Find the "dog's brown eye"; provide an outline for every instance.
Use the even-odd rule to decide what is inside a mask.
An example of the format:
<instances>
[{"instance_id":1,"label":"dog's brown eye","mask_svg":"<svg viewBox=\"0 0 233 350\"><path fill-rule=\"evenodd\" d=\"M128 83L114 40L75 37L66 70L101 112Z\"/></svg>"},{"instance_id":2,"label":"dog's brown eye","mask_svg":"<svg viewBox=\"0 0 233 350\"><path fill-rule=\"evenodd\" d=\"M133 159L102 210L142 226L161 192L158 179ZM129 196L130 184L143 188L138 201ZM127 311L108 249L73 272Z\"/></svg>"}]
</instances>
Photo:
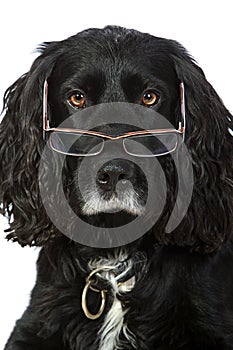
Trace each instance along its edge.
<instances>
[{"instance_id":1,"label":"dog's brown eye","mask_svg":"<svg viewBox=\"0 0 233 350\"><path fill-rule=\"evenodd\" d=\"M142 97L142 101L143 105L144 105L149 107L155 105L158 101L158 96L155 92L147 91L147 93L146 91Z\"/></svg>"},{"instance_id":2,"label":"dog's brown eye","mask_svg":"<svg viewBox=\"0 0 233 350\"><path fill-rule=\"evenodd\" d=\"M72 95L70 96L69 101L72 106L78 108L84 107L85 105L85 101L86 103L85 97L83 93L78 91L79 92L76 92Z\"/></svg>"}]
</instances>

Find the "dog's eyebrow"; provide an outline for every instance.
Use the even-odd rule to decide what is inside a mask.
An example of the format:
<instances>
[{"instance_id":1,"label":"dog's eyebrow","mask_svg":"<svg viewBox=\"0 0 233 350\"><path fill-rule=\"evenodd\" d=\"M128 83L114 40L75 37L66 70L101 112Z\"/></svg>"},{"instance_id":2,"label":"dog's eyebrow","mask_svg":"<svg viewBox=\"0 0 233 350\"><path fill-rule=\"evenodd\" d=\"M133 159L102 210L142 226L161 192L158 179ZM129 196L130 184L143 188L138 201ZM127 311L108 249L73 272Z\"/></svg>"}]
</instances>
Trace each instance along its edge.
<instances>
[{"instance_id":1,"label":"dog's eyebrow","mask_svg":"<svg viewBox=\"0 0 233 350\"><path fill-rule=\"evenodd\" d=\"M63 94L69 93L71 91L75 90L80 89L87 93L93 90L94 88L97 92L99 91L104 87L106 83L106 79L103 72L98 71L96 68L96 72L86 73L78 72L74 75L68 79L63 82L60 89Z\"/></svg>"},{"instance_id":2,"label":"dog's eyebrow","mask_svg":"<svg viewBox=\"0 0 233 350\"><path fill-rule=\"evenodd\" d=\"M166 93L168 89L167 84L158 77L153 75L145 74L141 71L142 72L133 73L133 74L129 72L129 73L125 72L125 74L121 76L121 81L123 89L124 89L125 93L130 92L130 94L139 95L145 90L148 89L153 89Z\"/></svg>"}]
</instances>

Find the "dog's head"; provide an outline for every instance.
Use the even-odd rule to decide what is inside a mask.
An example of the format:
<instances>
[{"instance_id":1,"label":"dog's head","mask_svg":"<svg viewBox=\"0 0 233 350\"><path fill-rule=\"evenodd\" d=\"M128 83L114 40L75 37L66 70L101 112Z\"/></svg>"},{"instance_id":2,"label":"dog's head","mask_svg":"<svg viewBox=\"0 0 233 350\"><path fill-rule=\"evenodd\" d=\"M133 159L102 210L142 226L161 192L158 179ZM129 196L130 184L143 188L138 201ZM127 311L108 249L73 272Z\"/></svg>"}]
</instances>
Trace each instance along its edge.
<instances>
[{"instance_id":1,"label":"dog's head","mask_svg":"<svg viewBox=\"0 0 233 350\"><path fill-rule=\"evenodd\" d=\"M138 165L130 151L130 142L118 139L120 147L130 156L125 157L113 151L112 158L99 163L99 150L103 153L108 148L105 138L99 134L114 138L118 136L145 129L157 129L156 120L150 124L151 113L163 116L174 130L178 130L180 121L183 118L180 91L181 82L185 85L186 114L185 143L192 160L194 183L191 202L184 218L173 232L167 233L165 228L175 202L177 191L177 173L174 162L170 154L160 154L159 161L164 171L167 187L166 198L163 211L150 232L158 243L186 245L195 250L214 251L228 238L232 231L232 138L228 130L232 127L232 117L212 87L206 80L202 71L179 43L130 30L117 27L107 27L103 29L90 29L60 42L45 43L40 49L41 54L34 62L30 71L19 79L5 92L5 107L6 113L0 128L1 181L0 186L0 197L2 212L10 218L10 226L7 237L18 241L23 245L43 245L51 239L59 235L58 230L48 217L42 204L38 181L39 167L48 132L43 130L42 126L52 128L54 150L50 150L51 156L57 150L64 154L65 137L54 131L71 117L73 125L65 124L76 129L95 130L99 141L94 146L99 147L91 164L96 167L95 186L85 186L81 194L78 176L83 157L81 152L90 152L90 146L96 137L88 134L79 141L79 150L70 151L65 160L63 175L67 198L74 211L84 220L97 226L118 226L132 220L143 213L148 195L148 183L143 167ZM141 110L140 127L136 127L131 118L136 115ZM121 116L117 124L110 117L112 107L116 116ZM150 157L142 157L146 168L150 169ZM94 170L86 167L87 184ZM152 177L155 187L159 187L157 174L153 173ZM70 136L77 138L77 134L70 131ZM155 142L153 137L145 142ZM47 120L44 126L45 108ZM45 82L48 90L44 90Z\"/></svg>"}]
</instances>

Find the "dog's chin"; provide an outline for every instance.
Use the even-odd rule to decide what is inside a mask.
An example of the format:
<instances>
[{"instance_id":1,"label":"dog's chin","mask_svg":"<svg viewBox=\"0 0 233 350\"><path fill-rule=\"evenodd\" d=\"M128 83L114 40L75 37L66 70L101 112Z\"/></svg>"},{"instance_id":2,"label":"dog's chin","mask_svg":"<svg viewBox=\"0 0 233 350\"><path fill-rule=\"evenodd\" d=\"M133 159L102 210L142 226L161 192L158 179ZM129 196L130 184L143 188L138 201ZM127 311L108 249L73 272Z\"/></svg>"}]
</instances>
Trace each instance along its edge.
<instances>
[{"instance_id":1,"label":"dog's chin","mask_svg":"<svg viewBox=\"0 0 233 350\"><path fill-rule=\"evenodd\" d=\"M142 214L144 210L145 205L145 201L141 192L133 190L131 187L124 190L116 191L109 193L110 192L100 193L99 191L93 190L87 192L83 194L83 199L82 212L85 216L89 216L101 214L112 214L120 212L124 212L130 215L137 216Z\"/></svg>"},{"instance_id":2,"label":"dog's chin","mask_svg":"<svg viewBox=\"0 0 233 350\"><path fill-rule=\"evenodd\" d=\"M84 205L83 204L82 212L85 216L89 216L101 214L112 214L122 212L131 215L136 216L141 215L144 211L144 207L141 203L140 205L136 200L121 200L115 197L111 198L113 199L108 200L96 198L92 198L94 200L86 201Z\"/></svg>"},{"instance_id":3,"label":"dog's chin","mask_svg":"<svg viewBox=\"0 0 233 350\"><path fill-rule=\"evenodd\" d=\"M130 213L127 211L123 210L119 210L119 211L111 213L107 212L101 212L101 211L88 215L83 214L81 215L81 219L85 221L87 223L93 226L104 228L114 228L122 226L127 224L133 221L137 216L137 215Z\"/></svg>"},{"instance_id":4,"label":"dog's chin","mask_svg":"<svg viewBox=\"0 0 233 350\"><path fill-rule=\"evenodd\" d=\"M129 198L125 197L125 199L119 198L113 196L109 199L104 199L98 196L93 196L83 203L82 210L82 215L85 221L95 226L108 227L118 227L126 224L132 221L138 216L143 214L145 210L143 203L141 203L133 197Z\"/></svg>"}]
</instances>

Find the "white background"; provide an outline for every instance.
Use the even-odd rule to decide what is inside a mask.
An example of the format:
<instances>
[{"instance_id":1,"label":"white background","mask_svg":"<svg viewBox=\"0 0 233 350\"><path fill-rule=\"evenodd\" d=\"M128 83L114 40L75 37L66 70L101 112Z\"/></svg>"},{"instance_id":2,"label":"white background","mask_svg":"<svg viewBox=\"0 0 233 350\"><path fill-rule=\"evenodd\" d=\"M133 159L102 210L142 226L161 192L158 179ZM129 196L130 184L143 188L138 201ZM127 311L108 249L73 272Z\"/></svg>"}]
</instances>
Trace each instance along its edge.
<instances>
[{"instance_id":1,"label":"white background","mask_svg":"<svg viewBox=\"0 0 233 350\"><path fill-rule=\"evenodd\" d=\"M233 30L232 11L232 1L199 0L191 1L176 0L144 1L119 0L115 1L105 0L48 1L41 0L36 2L23 0L3 1L0 7L0 42L1 46L0 67L0 95L1 101L6 88L20 76L28 70L36 55L33 51L41 42L46 41L61 40L82 30L91 27L102 27L109 24L121 25L127 27L150 33L154 35L178 40L186 47L197 60L205 72L208 79L213 85L231 112L233 111L232 87L233 77L233 63L232 34ZM2 349L13 327L15 320L20 317L28 302L29 294L35 280L35 265L38 249L21 248L15 243L8 243L3 239L4 235L3 231L5 224L4 219L0 218L0 325L0 350Z\"/></svg>"}]
</instances>

